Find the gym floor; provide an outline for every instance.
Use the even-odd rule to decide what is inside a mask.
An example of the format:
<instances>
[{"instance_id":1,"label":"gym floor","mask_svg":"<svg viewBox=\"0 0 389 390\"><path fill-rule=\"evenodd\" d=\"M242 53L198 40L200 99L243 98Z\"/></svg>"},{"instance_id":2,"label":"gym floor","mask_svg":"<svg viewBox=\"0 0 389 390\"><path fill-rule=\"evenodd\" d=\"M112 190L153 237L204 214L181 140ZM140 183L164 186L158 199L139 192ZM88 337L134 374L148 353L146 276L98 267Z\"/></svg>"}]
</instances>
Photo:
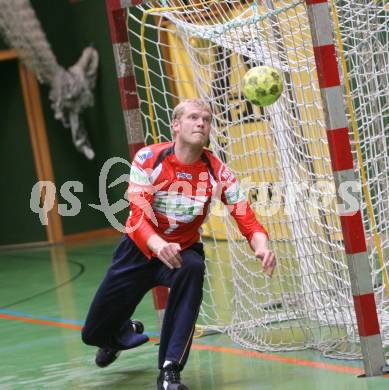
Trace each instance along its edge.
<instances>
[{"instance_id":1,"label":"gym floor","mask_svg":"<svg viewBox=\"0 0 389 390\"><path fill-rule=\"evenodd\" d=\"M94 366L95 349L81 344L80 330L93 295L105 272L118 239L110 238L63 246L0 251L0 328L1 342L0 389L117 389L156 389L158 326L157 317L153 307L152 297L149 293L138 308L134 318L142 320L152 341L136 349L124 352L115 363L104 369ZM183 375L183 382L192 390L303 389L385 389L389 389L389 377L359 378L363 371L362 362L337 360L324 358L316 351L303 351L283 353L263 353L247 350L231 342L227 336L218 334L195 339L189 361Z\"/></svg>"}]
</instances>

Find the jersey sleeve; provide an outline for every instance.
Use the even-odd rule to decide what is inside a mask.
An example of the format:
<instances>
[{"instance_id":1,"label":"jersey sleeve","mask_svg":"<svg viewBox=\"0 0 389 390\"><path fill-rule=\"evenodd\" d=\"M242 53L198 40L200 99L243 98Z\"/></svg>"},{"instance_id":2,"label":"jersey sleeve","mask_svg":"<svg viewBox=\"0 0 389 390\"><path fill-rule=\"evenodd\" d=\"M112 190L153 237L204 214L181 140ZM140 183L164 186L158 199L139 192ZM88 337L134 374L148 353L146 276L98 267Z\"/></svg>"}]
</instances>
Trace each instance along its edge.
<instances>
[{"instance_id":1,"label":"jersey sleeve","mask_svg":"<svg viewBox=\"0 0 389 390\"><path fill-rule=\"evenodd\" d=\"M153 255L152 251L148 248L147 243L150 236L156 233L153 227L153 221L156 222L155 216L152 207L154 196L154 188L151 182L150 178L152 171L151 161L152 153L149 148L142 148L136 155L132 163L129 182L128 192L128 196L130 207L130 216L127 220L126 225L126 229L127 233L141 251L150 259Z\"/></svg>"},{"instance_id":2,"label":"jersey sleeve","mask_svg":"<svg viewBox=\"0 0 389 390\"><path fill-rule=\"evenodd\" d=\"M255 232L264 233L267 237L268 234L264 227L260 224L250 206L238 181L230 169L224 164L221 161L218 171L218 185L220 188L220 193L221 201L226 205L230 212L230 213L237 223L239 229L243 236L250 242Z\"/></svg>"}]
</instances>

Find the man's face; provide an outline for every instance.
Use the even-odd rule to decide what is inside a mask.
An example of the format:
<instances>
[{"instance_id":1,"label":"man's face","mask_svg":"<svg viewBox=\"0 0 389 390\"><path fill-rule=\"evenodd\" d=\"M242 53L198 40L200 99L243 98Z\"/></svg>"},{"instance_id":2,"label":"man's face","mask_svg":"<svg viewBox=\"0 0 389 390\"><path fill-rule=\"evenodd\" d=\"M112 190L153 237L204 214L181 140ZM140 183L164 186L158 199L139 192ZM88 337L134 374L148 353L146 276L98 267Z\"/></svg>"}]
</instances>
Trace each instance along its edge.
<instances>
[{"instance_id":1,"label":"man's face","mask_svg":"<svg viewBox=\"0 0 389 390\"><path fill-rule=\"evenodd\" d=\"M184 112L180 118L173 121L172 126L174 132L176 136L176 141L187 144L199 146L205 146L208 142L211 125L211 115L208 110L204 109L192 104L188 104L185 108Z\"/></svg>"}]
</instances>

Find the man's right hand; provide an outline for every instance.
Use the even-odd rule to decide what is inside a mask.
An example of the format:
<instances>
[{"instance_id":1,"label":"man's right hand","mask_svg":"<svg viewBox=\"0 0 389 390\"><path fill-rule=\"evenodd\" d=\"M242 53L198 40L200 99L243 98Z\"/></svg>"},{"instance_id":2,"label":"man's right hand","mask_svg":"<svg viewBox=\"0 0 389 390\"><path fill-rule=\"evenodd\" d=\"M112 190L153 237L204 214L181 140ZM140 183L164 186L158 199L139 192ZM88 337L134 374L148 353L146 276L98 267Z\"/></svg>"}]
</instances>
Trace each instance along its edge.
<instances>
[{"instance_id":1,"label":"man's right hand","mask_svg":"<svg viewBox=\"0 0 389 390\"><path fill-rule=\"evenodd\" d=\"M180 255L181 247L178 243L169 243L156 234L152 234L149 238L147 242L147 246L151 249L164 264L171 269L180 268L182 263L182 259Z\"/></svg>"},{"instance_id":2,"label":"man's right hand","mask_svg":"<svg viewBox=\"0 0 389 390\"><path fill-rule=\"evenodd\" d=\"M177 243L166 243L159 248L157 252L157 256L165 265L171 269L177 268L181 268L182 260L181 255L180 257L181 246Z\"/></svg>"}]
</instances>

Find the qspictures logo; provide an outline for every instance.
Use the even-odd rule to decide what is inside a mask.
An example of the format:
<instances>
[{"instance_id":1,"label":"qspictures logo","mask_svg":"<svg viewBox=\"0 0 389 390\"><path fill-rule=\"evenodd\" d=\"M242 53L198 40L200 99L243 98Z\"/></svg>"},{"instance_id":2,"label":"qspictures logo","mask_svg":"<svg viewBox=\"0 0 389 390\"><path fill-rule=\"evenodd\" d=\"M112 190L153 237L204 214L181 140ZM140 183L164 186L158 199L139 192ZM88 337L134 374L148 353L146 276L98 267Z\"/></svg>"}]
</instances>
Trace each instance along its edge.
<instances>
[{"instance_id":1,"label":"qspictures logo","mask_svg":"<svg viewBox=\"0 0 389 390\"><path fill-rule=\"evenodd\" d=\"M54 207L58 207L58 213L64 217L73 217L78 215L84 207L90 207L103 214L112 227L124 233L135 230L142 224L144 217L157 225L155 211L168 213L169 222L172 226L186 215L202 215L205 209L204 204L211 198L212 203L209 212L210 216L225 217L230 213L227 207L221 201L222 190L215 188L211 195L204 191L204 184L207 174L197 185L197 189L191 185L192 175L187 173L177 172L177 181L172 182L169 188L165 188L165 182L154 184L144 182L144 178L151 177L152 172L138 172L135 168L131 173L131 164L126 160L119 157L114 157L107 160L100 171L98 187L99 203L83 205L77 194L83 193L84 185L79 181L67 181L57 189L54 183L47 181L39 181L32 187L30 199L30 209L37 214L42 225L48 225L48 214ZM360 188L359 183L355 181L343 182L336 192L334 182L330 180L321 180L314 183L310 182L282 183L253 182L250 177L240 178L240 184L229 181L222 177L226 184L231 186L223 193L228 194L224 200L248 199L252 208L258 216L272 217L280 213L293 219L312 218L321 214L354 214L359 211L359 198ZM129 227L120 222L116 215L123 210L130 210L128 198L143 212L135 224ZM126 187L123 197L111 204L108 195L108 190L124 183ZM111 170L121 165L127 173L123 174L108 183ZM64 203L54 204L58 191ZM245 213L245 207L237 207L237 213ZM129 187L130 177L132 181ZM228 170L229 174L234 175Z\"/></svg>"}]
</instances>

